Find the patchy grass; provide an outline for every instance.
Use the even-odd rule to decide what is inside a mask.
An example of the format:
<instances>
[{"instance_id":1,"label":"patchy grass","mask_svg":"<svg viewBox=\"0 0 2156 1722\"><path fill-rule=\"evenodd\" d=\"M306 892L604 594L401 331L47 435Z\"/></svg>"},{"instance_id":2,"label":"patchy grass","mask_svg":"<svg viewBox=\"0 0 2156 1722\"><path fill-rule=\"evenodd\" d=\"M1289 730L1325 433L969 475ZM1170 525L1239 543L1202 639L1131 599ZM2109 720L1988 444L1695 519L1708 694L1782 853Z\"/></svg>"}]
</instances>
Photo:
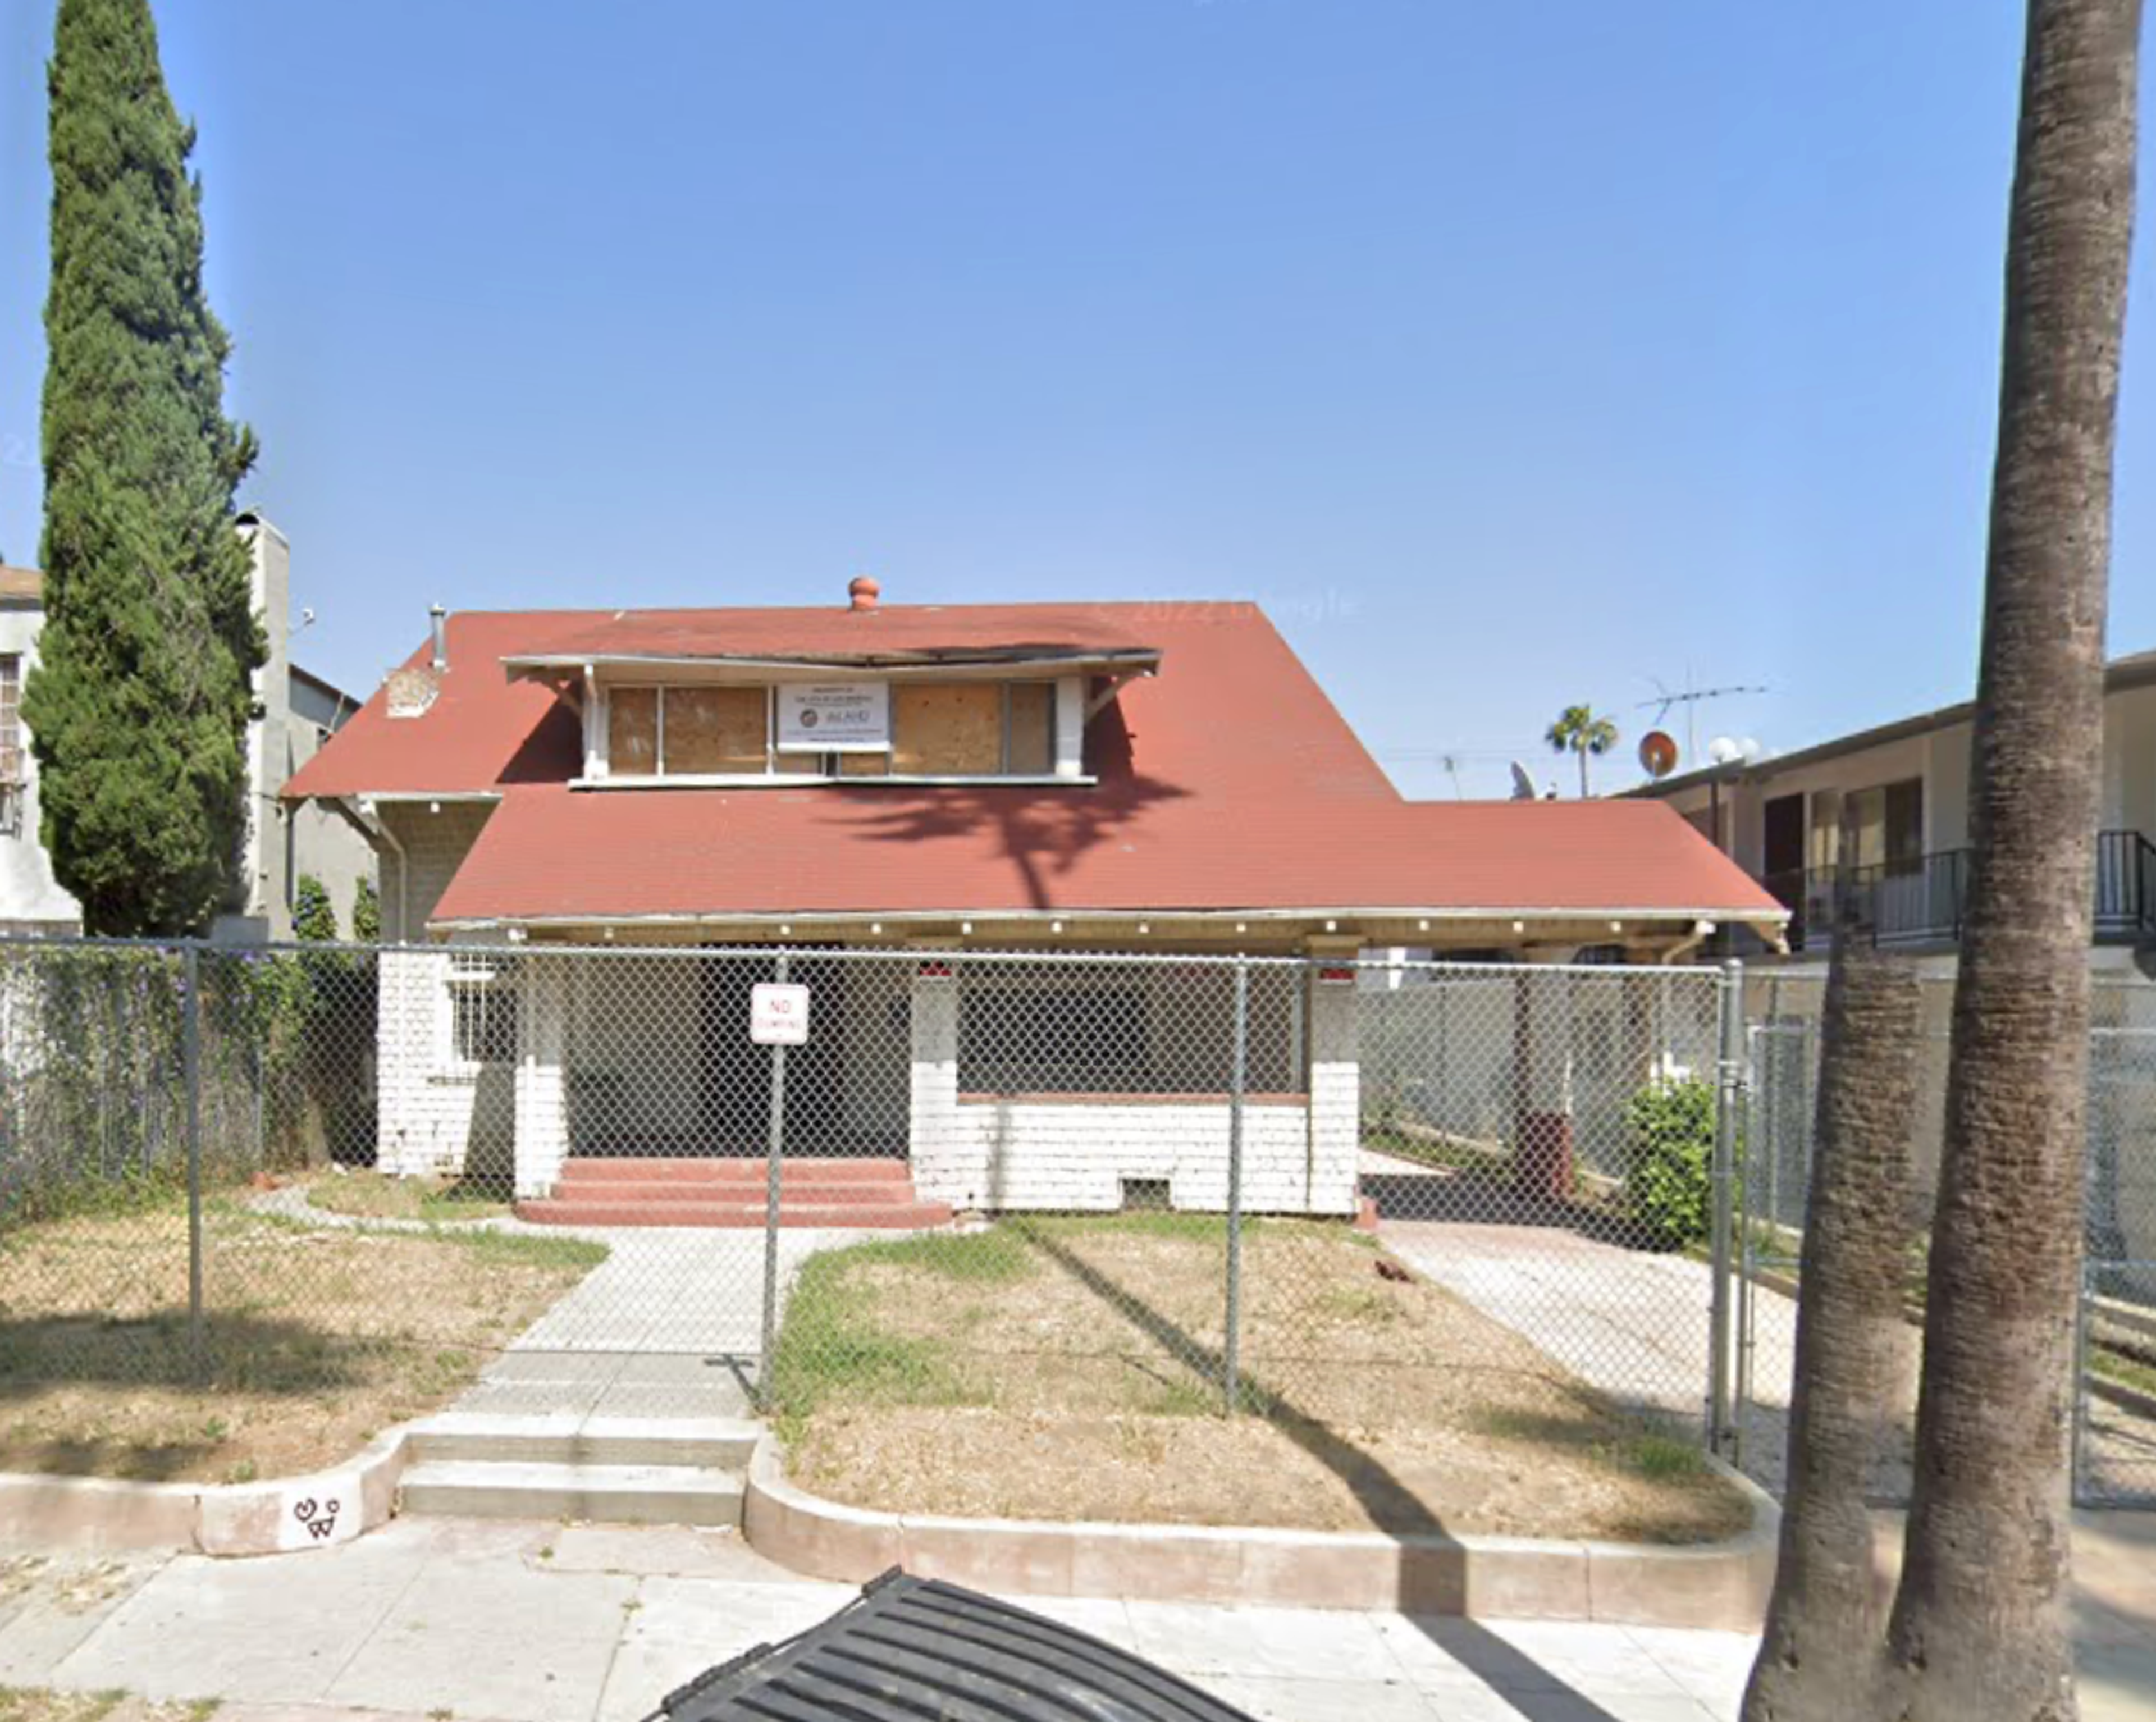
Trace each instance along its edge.
<instances>
[{"instance_id":1,"label":"patchy grass","mask_svg":"<svg viewBox=\"0 0 2156 1722\"><path fill-rule=\"evenodd\" d=\"M808 1488L865 1507L973 1515L1599 1537L1676 1543L1716 1540L1748 1522L1746 1499L1686 1444L1626 1414L1522 1338L1438 1288L1409 1277L1360 1234L1317 1221L1249 1221L1244 1231L1241 1416L1224 1416L1225 1224L1215 1216L1007 1219L980 1231L838 1249L809 1258L795 1284L774 1362L775 1416L794 1472Z\"/></svg>"},{"instance_id":2,"label":"patchy grass","mask_svg":"<svg viewBox=\"0 0 2156 1722\"><path fill-rule=\"evenodd\" d=\"M1510 1155L1503 1149L1435 1133L1412 1132L1390 1126L1365 1127L1360 1136L1361 1146L1367 1150L1426 1166L1486 1173L1502 1179L1508 1171Z\"/></svg>"},{"instance_id":3,"label":"patchy grass","mask_svg":"<svg viewBox=\"0 0 2156 1722\"><path fill-rule=\"evenodd\" d=\"M0 1687L0 1722L209 1722L221 1707L221 1701L213 1699L154 1704L120 1691L85 1693Z\"/></svg>"},{"instance_id":4,"label":"patchy grass","mask_svg":"<svg viewBox=\"0 0 2156 1722\"><path fill-rule=\"evenodd\" d=\"M2091 1345L2089 1351L2089 1366L2092 1372L2143 1393L2156 1397L2156 1365L2137 1356L2102 1345Z\"/></svg>"},{"instance_id":5,"label":"patchy grass","mask_svg":"<svg viewBox=\"0 0 2156 1722\"><path fill-rule=\"evenodd\" d=\"M447 1223L495 1217L510 1212L511 1198L504 1180L485 1178L396 1177L371 1171L327 1175L310 1185L306 1195L311 1205L323 1211L352 1216Z\"/></svg>"},{"instance_id":6,"label":"patchy grass","mask_svg":"<svg viewBox=\"0 0 2156 1722\"><path fill-rule=\"evenodd\" d=\"M318 1226L254 1211L223 1196L205 1204L200 1335L190 1327L187 1217L181 1202L30 1225L0 1233L0 1469L226 1483L299 1473L347 1457L382 1428L439 1407L606 1255L604 1247L578 1239L443 1230L410 1231Z\"/></svg>"}]
</instances>

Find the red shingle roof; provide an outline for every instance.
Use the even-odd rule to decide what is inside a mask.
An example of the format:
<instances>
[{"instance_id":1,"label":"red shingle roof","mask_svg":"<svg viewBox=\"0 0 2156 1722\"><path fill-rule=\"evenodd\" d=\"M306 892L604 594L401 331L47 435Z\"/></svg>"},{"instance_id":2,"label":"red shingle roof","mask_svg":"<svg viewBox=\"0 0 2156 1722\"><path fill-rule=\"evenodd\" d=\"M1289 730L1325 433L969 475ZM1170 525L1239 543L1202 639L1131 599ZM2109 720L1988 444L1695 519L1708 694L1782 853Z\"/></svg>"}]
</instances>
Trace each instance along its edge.
<instances>
[{"instance_id":1,"label":"red shingle roof","mask_svg":"<svg viewBox=\"0 0 2156 1722\"><path fill-rule=\"evenodd\" d=\"M1045 794L1018 789L516 792L495 813L434 912L439 922L739 915L1145 912L1322 909L1729 917L1774 912L1778 906L1671 810L1656 803L1409 803L1342 800L1317 815L1306 806L1273 815L1214 805L1162 784L1134 782L1120 789Z\"/></svg>"},{"instance_id":2,"label":"red shingle roof","mask_svg":"<svg viewBox=\"0 0 2156 1722\"><path fill-rule=\"evenodd\" d=\"M501 803L435 911L439 922L676 915L1336 908L1775 917L1779 906L1666 807L1648 803L1406 803L1261 612L1241 604L1101 604L835 610L469 614L449 621L449 666L424 717L389 720L380 694L292 779L288 796L500 793ZM580 766L579 720L545 688L506 676L504 658L620 652L814 655L860 635L899 651L1031 647L1088 651L1153 649L1164 654L1160 676L1128 683L1087 730L1091 788L847 786L726 789L567 789Z\"/></svg>"},{"instance_id":3,"label":"red shingle roof","mask_svg":"<svg viewBox=\"0 0 2156 1722\"><path fill-rule=\"evenodd\" d=\"M947 652L1062 655L1129 651L1147 648L1147 604L898 605L862 611L829 607L619 612L575 630L532 655L570 655L594 659L613 657L734 657L844 661Z\"/></svg>"}]
</instances>

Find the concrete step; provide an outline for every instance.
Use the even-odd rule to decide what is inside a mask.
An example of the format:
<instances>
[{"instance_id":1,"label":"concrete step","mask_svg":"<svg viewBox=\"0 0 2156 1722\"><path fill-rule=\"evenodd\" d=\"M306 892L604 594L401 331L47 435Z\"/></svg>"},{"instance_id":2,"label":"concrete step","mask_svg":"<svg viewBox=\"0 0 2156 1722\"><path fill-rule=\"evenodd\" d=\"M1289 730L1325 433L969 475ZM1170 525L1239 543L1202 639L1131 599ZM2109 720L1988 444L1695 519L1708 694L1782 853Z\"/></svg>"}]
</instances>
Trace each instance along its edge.
<instances>
[{"instance_id":1,"label":"concrete step","mask_svg":"<svg viewBox=\"0 0 2156 1722\"><path fill-rule=\"evenodd\" d=\"M595 1201L567 1195L518 1202L515 1207L518 1217L536 1224L582 1226L695 1226L729 1229L761 1228L765 1223L766 1205L762 1200L646 1201L642 1200ZM804 1202L783 1197L778 1222L783 1227L867 1228L907 1230L929 1229L949 1223L953 1213L947 1205L900 1200L880 1202Z\"/></svg>"},{"instance_id":2,"label":"concrete step","mask_svg":"<svg viewBox=\"0 0 2156 1722\"><path fill-rule=\"evenodd\" d=\"M565 1160L559 1176L564 1182L584 1180L702 1185L762 1184L767 1176L767 1161L762 1157L690 1159L624 1155L578 1156ZM911 1167L902 1158L781 1157L782 1180L801 1178L837 1183L904 1184L910 1181Z\"/></svg>"},{"instance_id":3,"label":"concrete step","mask_svg":"<svg viewBox=\"0 0 2156 1722\"><path fill-rule=\"evenodd\" d=\"M685 1180L641 1180L585 1176L558 1180L555 1190L559 1199L600 1203L746 1203L767 1200L767 1185L763 1180L701 1182ZM780 1196L784 1204L803 1202L826 1206L848 1203L887 1203L912 1200L911 1185L903 1180L836 1180L810 1177L783 1179Z\"/></svg>"},{"instance_id":4,"label":"concrete step","mask_svg":"<svg viewBox=\"0 0 2156 1722\"><path fill-rule=\"evenodd\" d=\"M744 1486L740 1476L690 1467L436 1460L415 1464L405 1470L399 1486L399 1510L407 1514L571 1520L619 1524L738 1526Z\"/></svg>"},{"instance_id":5,"label":"concrete step","mask_svg":"<svg viewBox=\"0 0 2156 1722\"><path fill-rule=\"evenodd\" d=\"M413 1456L416 1462L475 1462L619 1467L689 1467L721 1471L742 1469L749 1462L759 1431L752 1421L712 1417L608 1417L567 1413L549 1416L463 1412L449 1410L423 1420L412 1426Z\"/></svg>"}]
</instances>

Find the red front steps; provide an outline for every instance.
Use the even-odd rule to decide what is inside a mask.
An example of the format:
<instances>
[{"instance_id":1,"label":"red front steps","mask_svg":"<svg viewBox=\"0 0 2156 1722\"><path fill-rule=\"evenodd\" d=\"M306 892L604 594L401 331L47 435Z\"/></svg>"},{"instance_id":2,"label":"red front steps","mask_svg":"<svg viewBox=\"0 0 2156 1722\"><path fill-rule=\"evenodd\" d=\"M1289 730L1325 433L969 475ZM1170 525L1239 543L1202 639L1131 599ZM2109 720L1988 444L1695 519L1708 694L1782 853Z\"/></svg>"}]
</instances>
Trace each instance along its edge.
<instances>
[{"instance_id":1,"label":"red front steps","mask_svg":"<svg viewBox=\"0 0 2156 1722\"><path fill-rule=\"evenodd\" d=\"M760 1228L766 1223L767 1164L761 1159L573 1157L566 1163L551 1198L517 1202L515 1211L523 1219L542 1224L596 1226L649 1226ZM943 1225L952 1216L948 1207L916 1200L907 1164L901 1159L801 1159L782 1162L779 1222L783 1226L917 1229Z\"/></svg>"}]
</instances>

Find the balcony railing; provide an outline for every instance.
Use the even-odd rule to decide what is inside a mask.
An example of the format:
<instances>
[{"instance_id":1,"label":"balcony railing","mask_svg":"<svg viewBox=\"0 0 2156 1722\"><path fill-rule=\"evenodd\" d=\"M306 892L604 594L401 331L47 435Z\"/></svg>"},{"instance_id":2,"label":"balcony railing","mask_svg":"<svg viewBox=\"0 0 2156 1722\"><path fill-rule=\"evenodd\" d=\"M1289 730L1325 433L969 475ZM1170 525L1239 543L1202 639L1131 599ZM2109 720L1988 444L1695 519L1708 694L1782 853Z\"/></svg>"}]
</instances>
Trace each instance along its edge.
<instances>
[{"instance_id":1,"label":"balcony railing","mask_svg":"<svg viewBox=\"0 0 2156 1722\"><path fill-rule=\"evenodd\" d=\"M1963 933L1972 851L1962 848L1860 867L1851 877L1854 918L1859 933L1881 947L1943 946L1958 943ZM2156 940L2156 846L2136 830L2112 830L2098 834L2094 936L2103 942ZM1834 923L1834 871L1822 869L1769 875L1761 882L1793 912L1789 934L1792 950L1818 952L1830 948Z\"/></svg>"}]
</instances>

